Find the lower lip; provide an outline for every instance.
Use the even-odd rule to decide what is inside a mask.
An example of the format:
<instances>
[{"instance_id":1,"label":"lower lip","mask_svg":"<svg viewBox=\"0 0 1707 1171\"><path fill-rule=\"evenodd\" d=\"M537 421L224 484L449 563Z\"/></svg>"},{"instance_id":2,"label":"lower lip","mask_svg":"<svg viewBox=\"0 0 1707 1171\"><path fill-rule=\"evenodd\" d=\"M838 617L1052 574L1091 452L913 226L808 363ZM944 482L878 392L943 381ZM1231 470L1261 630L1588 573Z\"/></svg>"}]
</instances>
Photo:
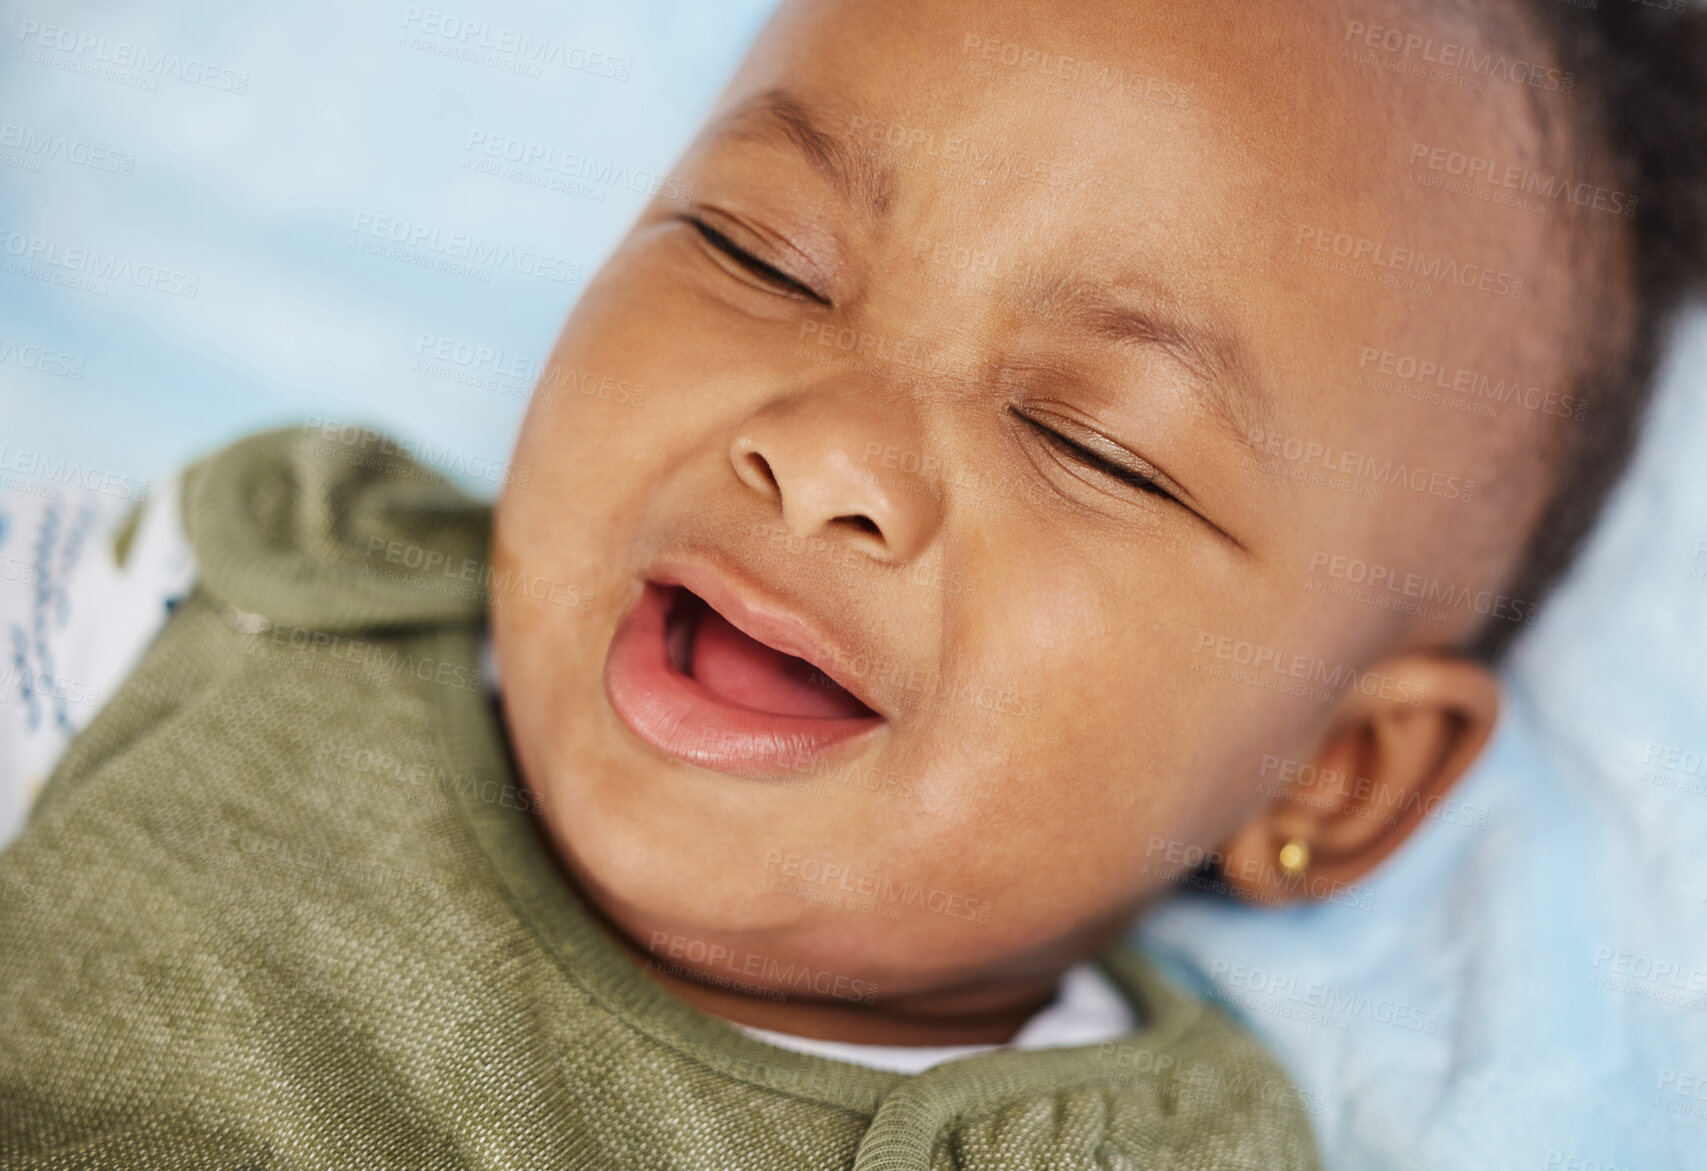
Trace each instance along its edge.
<instances>
[{"instance_id":1,"label":"lower lip","mask_svg":"<svg viewBox=\"0 0 1707 1171\"><path fill-rule=\"evenodd\" d=\"M761 712L729 703L674 667L666 648L666 623L673 600L673 591L647 581L639 601L619 623L606 657L604 673L605 692L618 717L635 735L667 755L709 769L743 776L766 777L799 765L884 725L882 716L817 718Z\"/></svg>"}]
</instances>

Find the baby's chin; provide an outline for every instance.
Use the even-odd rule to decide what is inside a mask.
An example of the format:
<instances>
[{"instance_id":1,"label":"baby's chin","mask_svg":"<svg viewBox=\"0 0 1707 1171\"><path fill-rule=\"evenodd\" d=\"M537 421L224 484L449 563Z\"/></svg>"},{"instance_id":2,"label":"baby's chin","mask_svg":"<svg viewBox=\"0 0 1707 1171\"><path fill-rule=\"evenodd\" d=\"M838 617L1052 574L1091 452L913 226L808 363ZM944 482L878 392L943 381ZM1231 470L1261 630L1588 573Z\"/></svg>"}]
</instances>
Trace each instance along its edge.
<instances>
[{"instance_id":1,"label":"baby's chin","mask_svg":"<svg viewBox=\"0 0 1707 1171\"><path fill-rule=\"evenodd\" d=\"M882 988L885 996L927 996L979 981L995 970L1047 971L1082 957L1067 940L1083 908L974 897L920 874L918 861L897 848L886 866L878 849L863 852L874 863L864 871L839 871L785 845L791 838L763 830L710 827L701 820L648 817L657 804L621 804L603 816L598 799L584 801L572 834L572 868L579 886L636 951L712 980L734 980L790 992L779 972L814 972ZM910 875L906 881L889 881L889 872Z\"/></svg>"}]
</instances>

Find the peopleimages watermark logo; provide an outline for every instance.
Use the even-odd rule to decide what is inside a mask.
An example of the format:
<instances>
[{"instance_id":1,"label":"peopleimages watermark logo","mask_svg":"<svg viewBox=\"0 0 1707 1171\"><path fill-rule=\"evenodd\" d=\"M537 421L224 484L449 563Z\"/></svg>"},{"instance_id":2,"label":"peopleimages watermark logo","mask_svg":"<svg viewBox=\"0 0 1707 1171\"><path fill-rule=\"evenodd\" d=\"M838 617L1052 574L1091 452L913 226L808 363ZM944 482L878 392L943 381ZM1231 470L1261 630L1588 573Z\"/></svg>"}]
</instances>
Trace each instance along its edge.
<instances>
[{"instance_id":1,"label":"peopleimages watermark logo","mask_svg":"<svg viewBox=\"0 0 1707 1171\"><path fill-rule=\"evenodd\" d=\"M543 76L543 65L620 81L628 80L634 63L630 59L486 21L467 19L438 10L407 7L404 14L399 44L421 51L534 78Z\"/></svg>"},{"instance_id":2,"label":"peopleimages watermark logo","mask_svg":"<svg viewBox=\"0 0 1707 1171\"><path fill-rule=\"evenodd\" d=\"M696 967L674 966L664 968L670 975L755 993L767 993L778 999L787 999L787 989L874 1006L879 988L875 982L760 953L659 930L652 932L647 949L654 957L686 961ZM760 985L731 981L721 975L725 971L741 977L765 981ZM664 967L655 960L649 960L647 967Z\"/></svg>"},{"instance_id":3,"label":"peopleimages watermark logo","mask_svg":"<svg viewBox=\"0 0 1707 1171\"><path fill-rule=\"evenodd\" d=\"M1028 182L1055 188L1074 189L1084 180L1078 165L1033 157L1007 146L937 133L917 123L910 124L856 115L849 118L848 136L892 149L900 167L931 171L946 180L957 180L980 186L996 181Z\"/></svg>"},{"instance_id":4,"label":"peopleimages watermark logo","mask_svg":"<svg viewBox=\"0 0 1707 1171\"><path fill-rule=\"evenodd\" d=\"M645 401L647 388L615 375L560 365L548 365L546 360L510 351L501 347L443 335L422 332L417 339L412 373L522 399L531 397L545 404L574 395L638 408Z\"/></svg>"},{"instance_id":5,"label":"peopleimages watermark logo","mask_svg":"<svg viewBox=\"0 0 1707 1171\"><path fill-rule=\"evenodd\" d=\"M194 300L199 292L200 278L163 265L135 261L127 257L81 245L65 245L53 239L0 227L0 271L104 296L114 283Z\"/></svg>"},{"instance_id":6,"label":"peopleimages watermark logo","mask_svg":"<svg viewBox=\"0 0 1707 1171\"><path fill-rule=\"evenodd\" d=\"M511 397L527 399L534 381L543 369L543 362L530 355L506 351L502 347L422 331L415 346L415 359L409 370L414 373Z\"/></svg>"},{"instance_id":7,"label":"peopleimages watermark logo","mask_svg":"<svg viewBox=\"0 0 1707 1171\"><path fill-rule=\"evenodd\" d=\"M1266 753L1259 771L1258 793L1265 796L1286 795L1298 804L1321 809L1344 809L1361 819L1394 826L1403 817L1411 814L1468 828L1483 829L1488 825L1489 811L1484 807L1469 805L1449 796L1425 795L1414 790L1394 788L1381 781Z\"/></svg>"},{"instance_id":8,"label":"peopleimages watermark logo","mask_svg":"<svg viewBox=\"0 0 1707 1171\"><path fill-rule=\"evenodd\" d=\"M556 146L500 132L476 129L469 132L464 151L473 156L462 165L475 172L601 202L610 188L682 203L691 202L695 191L695 181L636 167L577 151L565 151Z\"/></svg>"},{"instance_id":9,"label":"peopleimages watermark logo","mask_svg":"<svg viewBox=\"0 0 1707 1171\"><path fill-rule=\"evenodd\" d=\"M1191 842L1151 835L1147 845L1144 872L1185 887L1233 895L1233 880L1247 884L1244 894L1250 901L1280 907L1291 897L1306 897L1364 911L1371 910L1375 897L1372 887L1356 883L1347 883L1313 874L1293 875L1280 870L1276 865L1247 857L1239 860L1236 866L1220 851Z\"/></svg>"},{"instance_id":10,"label":"peopleimages watermark logo","mask_svg":"<svg viewBox=\"0 0 1707 1171\"><path fill-rule=\"evenodd\" d=\"M1444 361L1363 346L1354 384L1397 396L1422 400L1489 417L1498 415L1494 404L1518 406L1537 413L1582 421L1588 413L1589 399L1523 382L1517 375L1492 377L1483 372L1458 367ZM1449 399L1436 391L1460 397Z\"/></svg>"},{"instance_id":11,"label":"peopleimages watermark logo","mask_svg":"<svg viewBox=\"0 0 1707 1171\"><path fill-rule=\"evenodd\" d=\"M1652 1105L1669 1113L1698 1118L1707 1118L1707 1078L1695 1072L1666 1069L1661 1073Z\"/></svg>"},{"instance_id":12,"label":"peopleimages watermark logo","mask_svg":"<svg viewBox=\"0 0 1707 1171\"><path fill-rule=\"evenodd\" d=\"M1707 754L1674 746L1650 742L1641 755L1642 770L1634 779L1659 787L1697 796L1707 796Z\"/></svg>"},{"instance_id":13,"label":"peopleimages watermark logo","mask_svg":"<svg viewBox=\"0 0 1707 1171\"><path fill-rule=\"evenodd\" d=\"M17 39L22 43L17 55L30 61L154 91L160 80L170 80L238 95L246 94L251 74L174 52L153 50L132 42L27 19L22 21Z\"/></svg>"},{"instance_id":14,"label":"peopleimages watermark logo","mask_svg":"<svg viewBox=\"0 0 1707 1171\"><path fill-rule=\"evenodd\" d=\"M931 887L905 879L897 881L889 875L865 870L850 862L767 849L762 868L768 879L759 889L791 894L804 889L807 901L833 901L816 895L846 897L834 905L845 905L857 910L868 904L879 912L892 911L883 917L897 920L907 907L952 918L988 924L992 910L991 902L968 894ZM779 878L795 882L777 882Z\"/></svg>"},{"instance_id":15,"label":"peopleimages watermark logo","mask_svg":"<svg viewBox=\"0 0 1707 1171\"><path fill-rule=\"evenodd\" d=\"M241 645L242 653L268 662L378 687L388 676L409 676L420 681L459 690L484 692L488 682L479 668L421 653L411 644L389 637L371 639L271 621L263 616L227 606L221 619L238 631L255 637Z\"/></svg>"},{"instance_id":16,"label":"peopleimages watermark logo","mask_svg":"<svg viewBox=\"0 0 1707 1171\"><path fill-rule=\"evenodd\" d=\"M40 131L8 121L0 124L0 163L39 173L43 171L45 162L53 161L126 176L132 175L135 164L135 156L107 145L79 137Z\"/></svg>"},{"instance_id":17,"label":"peopleimages watermark logo","mask_svg":"<svg viewBox=\"0 0 1707 1171\"><path fill-rule=\"evenodd\" d=\"M1538 604L1494 590L1474 587L1391 566L1370 562L1357 557L1317 550L1312 553L1305 589L1381 608L1416 614L1434 621L1446 621L1454 610L1515 624L1534 625L1541 610Z\"/></svg>"},{"instance_id":18,"label":"peopleimages watermark logo","mask_svg":"<svg viewBox=\"0 0 1707 1171\"><path fill-rule=\"evenodd\" d=\"M1420 32L1347 19L1342 57L1360 64L1376 65L1397 73L1429 78L1480 92L1489 79L1567 95L1573 93L1576 79L1574 73L1471 44L1442 40ZM1374 56L1373 49L1392 55L1386 60Z\"/></svg>"},{"instance_id":19,"label":"peopleimages watermark logo","mask_svg":"<svg viewBox=\"0 0 1707 1171\"><path fill-rule=\"evenodd\" d=\"M1413 680L1401 679L1329 661L1310 655L1202 630L1197 640L1198 661L1193 663L1193 670L1213 677L1229 679L1327 703L1348 691L1412 706L1421 706L1424 701L1424 687ZM1206 651L1214 661L1204 661Z\"/></svg>"},{"instance_id":20,"label":"peopleimages watermark logo","mask_svg":"<svg viewBox=\"0 0 1707 1171\"><path fill-rule=\"evenodd\" d=\"M1639 202L1637 195L1580 180L1575 181L1539 171L1524 164L1507 162L1414 140L1409 152L1407 178L1412 182L1527 211L1544 213L1549 206L1543 199L1633 218ZM1426 170L1438 176L1431 180L1422 172ZM1451 180L1464 180L1460 185Z\"/></svg>"},{"instance_id":21,"label":"peopleimages watermark logo","mask_svg":"<svg viewBox=\"0 0 1707 1171\"><path fill-rule=\"evenodd\" d=\"M998 64L1011 71L1009 79L1012 85L1075 99L1110 96L1187 109L1190 105L1194 86L1193 82L1180 83L1161 77L1072 56L998 37L967 33L963 39L962 54L968 63L978 63L986 70Z\"/></svg>"},{"instance_id":22,"label":"peopleimages watermark logo","mask_svg":"<svg viewBox=\"0 0 1707 1171\"><path fill-rule=\"evenodd\" d=\"M1436 284L1452 285L1519 300L1525 295L1525 281L1522 276L1460 259L1316 225L1297 224L1294 242L1295 258L1321 270L1372 281L1387 287L1431 295ZM1304 248L1323 256L1311 256Z\"/></svg>"},{"instance_id":23,"label":"peopleimages watermark logo","mask_svg":"<svg viewBox=\"0 0 1707 1171\"><path fill-rule=\"evenodd\" d=\"M945 568L941 557L911 562L897 573L897 567L879 564L842 542L815 535L803 535L779 522L753 521L749 529L749 537L764 541L766 549L813 560L819 570L864 575L874 581L902 580L916 586L937 590L953 595L973 592L976 583L961 570Z\"/></svg>"},{"instance_id":24,"label":"peopleimages watermark logo","mask_svg":"<svg viewBox=\"0 0 1707 1171\"><path fill-rule=\"evenodd\" d=\"M319 779L330 784L384 798L447 804L461 797L537 815L540 809L528 787L473 773L453 773L436 764L402 758L367 745L321 741L315 752Z\"/></svg>"},{"instance_id":25,"label":"peopleimages watermark logo","mask_svg":"<svg viewBox=\"0 0 1707 1171\"><path fill-rule=\"evenodd\" d=\"M0 364L16 366L44 374L75 380L82 380L86 366L86 359L49 348L26 343L22 344L13 339L0 334Z\"/></svg>"},{"instance_id":26,"label":"peopleimages watermark logo","mask_svg":"<svg viewBox=\"0 0 1707 1171\"><path fill-rule=\"evenodd\" d=\"M376 536L369 538L361 574L400 582L415 588L502 605L513 595L524 595L537 601L586 610L591 609L593 592L589 587L510 569L500 570L488 561L447 550L435 549L399 539Z\"/></svg>"},{"instance_id":27,"label":"peopleimages watermark logo","mask_svg":"<svg viewBox=\"0 0 1707 1171\"><path fill-rule=\"evenodd\" d=\"M1686 961L1662 958L1607 946L1596 947L1589 982L1591 986L1694 1011L1707 1011L1707 967L1697 967Z\"/></svg>"},{"instance_id":28,"label":"peopleimages watermark logo","mask_svg":"<svg viewBox=\"0 0 1707 1171\"><path fill-rule=\"evenodd\" d=\"M353 422L309 414L304 424L304 432L334 456L354 465L384 470L393 475L431 480L438 478L432 473L453 473L502 485L527 486L531 479L531 467L463 450L448 444L436 444L430 440L410 437L395 439ZM335 443L342 451L331 448Z\"/></svg>"},{"instance_id":29,"label":"peopleimages watermark logo","mask_svg":"<svg viewBox=\"0 0 1707 1171\"><path fill-rule=\"evenodd\" d=\"M1543 1167L1543 1171L1636 1171L1626 1164L1601 1160L1576 1154L1567 1154L1561 1151L1552 1151ZM1592 6L1593 0L1589 0L1588 6Z\"/></svg>"},{"instance_id":30,"label":"peopleimages watermark logo","mask_svg":"<svg viewBox=\"0 0 1707 1171\"><path fill-rule=\"evenodd\" d=\"M363 210L355 215L349 247L363 253L489 283L494 271L505 270L521 275L561 283L578 283L582 275L582 266L538 248L521 247L472 234Z\"/></svg>"},{"instance_id":31,"label":"peopleimages watermark logo","mask_svg":"<svg viewBox=\"0 0 1707 1171\"><path fill-rule=\"evenodd\" d=\"M0 444L0 473L24 477L46 486L75 487L128 500L137 500L147 496L149 489L148 481L91 465Z\"/></svg>"},{"instance_id":32,"label":"peopleimages watermark logo","mask_svg":"<svg viewBox=\"0 0 1707 1171\"><path fill-rule=\"evenodd\" d=\"M1439 1011L1316 980L1301 980L1298 976L1218 959L1211 962L1210 973L1214 986L1209 995L1252 1009L1292 1017L1299 1010L1321 1014L1298 1018L1342 1031L1355 1019L1431 1035L1438 1033L1442 1017Z\"/></svg>"},{"instance_id":33,"label":"peopleimages watermark logo","mask_svg":"<svg viewBox=\"0 0 1707 1171\"><path fill-rule=\"evenodd\" d=\"M100 699L102 690L99 685L73 679L52 672L30 669L15 662L9 666L0 668L0 700L9 701L15 696L32 706L38 697L46 697L82 706L93 705Z\"/></svg>"},{"instance_id":34,"label":"peopleimages watermark logo","mask_svg":"<svg viewBox=\"0 0 1707 1171\"><path fill-rule=\"evenodd\" d=\"M1476 481L1461 476L1338 447L1324 441L1254 429L1247 434L1250 456L1247 466L1263 472L1313 482L1377 500L1383 499L1383 486L1396 486L1431 496L1468 503L1473 499Z\"/></svg>"}]
</instances>

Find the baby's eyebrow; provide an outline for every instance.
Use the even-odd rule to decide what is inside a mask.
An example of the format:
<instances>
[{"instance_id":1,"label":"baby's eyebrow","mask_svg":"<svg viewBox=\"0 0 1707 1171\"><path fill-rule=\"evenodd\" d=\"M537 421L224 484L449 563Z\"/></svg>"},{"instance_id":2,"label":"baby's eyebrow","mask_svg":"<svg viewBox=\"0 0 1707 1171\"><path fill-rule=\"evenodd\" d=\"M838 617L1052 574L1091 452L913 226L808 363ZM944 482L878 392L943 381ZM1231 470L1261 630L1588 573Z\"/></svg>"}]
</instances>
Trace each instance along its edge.
<instances>
[{"instance_id":1,"label":"baby's eyebrow","mask_svg":"<svg viewBox=\"0 0 1707 1171\"><path fill-rule=\"evenodd\" d=\"M799 152L842 196L876 220L886 217L893 199L894 167L858 139L844 138L825 128L836 123L822 102L811 102L782 88L767 90L741 102L712 126L710 138L784 146ZM839 121L851 125L850 117Z\"/></svg>"},{"instance_id":2,"label":"baby's eyebrow","mask_svg":"<svg viewBox=\"0 0 1707 1171\"><path fill-rule=\"evenodd\" d=\"M1026 290L1025 302L1037 314L1070 323L1096 337L1118 345L1132 345L1163 350L1192 375L1189 383L1202 405L1228 427L1248 447L1253 434L1272 431L1273 398L1264 382L1255 374L1246 349L1234 333L1169 306L1160 298L1145 291L1143 281L1095 281L1080 277L1057 276L1033 281Z\"/></svg>"}]
</instances>

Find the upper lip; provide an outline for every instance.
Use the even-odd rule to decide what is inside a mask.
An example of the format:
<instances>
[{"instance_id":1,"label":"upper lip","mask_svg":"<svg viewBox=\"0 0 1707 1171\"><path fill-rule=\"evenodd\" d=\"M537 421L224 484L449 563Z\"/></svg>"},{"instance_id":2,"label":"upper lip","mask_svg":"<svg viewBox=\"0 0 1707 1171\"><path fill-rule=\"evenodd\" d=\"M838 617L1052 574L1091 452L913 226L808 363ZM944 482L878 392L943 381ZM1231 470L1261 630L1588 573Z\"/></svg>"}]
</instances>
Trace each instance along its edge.
<instances>
[{"instance_id":1,"label":"upper lip","mask_svg":"<svg viewBox=\"0 0 1707 1171\"><path fill-rule=\"evenodd\" d=\"M863 684L848 670L855 657L845 645L812 620L741 576L698 561L672 557L656 560L644 576L659 585L677 585L693 593L744 634L776 650L804 660L881 716L885 714L863 690Z\"/></svg>"}]
</instances>

